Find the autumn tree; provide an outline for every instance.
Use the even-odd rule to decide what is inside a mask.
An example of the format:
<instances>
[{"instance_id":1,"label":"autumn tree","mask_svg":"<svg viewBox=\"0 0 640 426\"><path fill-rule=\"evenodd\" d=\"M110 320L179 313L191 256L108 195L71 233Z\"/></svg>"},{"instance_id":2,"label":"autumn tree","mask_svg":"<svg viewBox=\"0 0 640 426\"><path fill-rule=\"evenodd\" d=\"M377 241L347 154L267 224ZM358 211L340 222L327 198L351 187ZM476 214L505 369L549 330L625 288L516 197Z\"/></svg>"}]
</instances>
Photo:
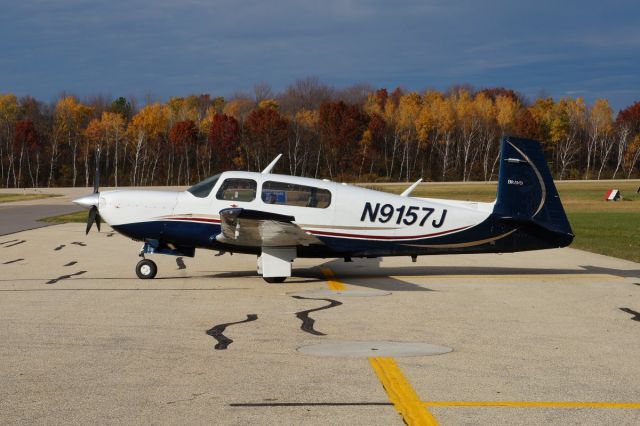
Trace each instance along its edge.
<instances>
[{"instance_id":1,"label":"autumn tree","mask_svg":"<svg viewBox=\"0 0 640 426\"><path fill-rule=\"evenodd\" d=\"M451 159L451 150L452 138L455 127L455 111L450 99L440 96L432 97L429 107L431 108L434 122L434 140L440 154L441 160L441 180L446 180L447 174L449 172Z\"/></svg>"},{"instance_id":2,"label":"autumn tree","mask_svg":"<svg viewBox=\"0 0 640 426\"><path fill-rule=\"evenodd\" d=\"M216 170L227 170L233 168L242 168L241 158L237 158L239 148L240 136L240 128L237 120L230 116L220 113L214 115L208 134L209 158L209 164L214 163ZM211 156L212 151L215 156L213 162Z\"/></svg>"},{"instance_id":3,"label":"autumn tree","mask_svg":"<svg viewBox=\"0 0 640 426\"><path fill-rule=\"evenodd\" d=\"M20 188L22 185L22 175L23 159L26 152L27 158L27 162L32 184L35 188L37 180L37 172L39 168L40 146L40 140L37 134L34 124L32 120L21 120L16 122L13 143L13 152L19 152L17 182L15 186ZM34 179L31 166L30 154L35 155L36 159L36 178Z\"/></svg>"},{"instance_id":4,"label":"autumn tree","mask_svg":"<svg viewBox=\"0 0 640 426\"><path fill-rule=\"evenodd\" d=\"M368 163L369 167L365 170L369 180L374 180L376 175L381 173L384 169L374 169L375 165L379 163L382 157L382 152L384 151L385 143L388 133L387 124L382 116L376 113L372 113L367 128L364 133L360 145L362 159L358 173L359 180L365 171L364 167Z\"/></svg>"},{"instance_id":5,"label":"autumn tree","mask_svg":"<svg viewBox=\"0 0 640 426\"><path fill-rule=\"evenodd\" d=\"M177 184L181 185L182 168L183 160L186 160L185 184L190 184L191 179L190 160L190 153L195 147L198 137L198 129L194 121L190 120L176 121L172 126L169 133L169 141L171 142L173 152L177 153L180 159L177 176Z\"/></svg>"},{"instance_id":6,"label":"autumn tree","mask_svg":"<svg viewBox=\"0 0 640 426\"><path fill-rule=\"evenodd\" d=\"M319 116L317 110L312 110L302 109L296 113L291 122L291 131L287 146L287 152L289 167L289 172L292 176L301 173L311 173L311 168L315 164L313 175L314 177L318 176L321 153L321 146L318 142L318 131L317 129Z\"/></svg>"},{"instance_id":7,"label":"autumn tree","mask_svg":"<svg viewBox=\"0 0 640 426\"><path fill-rule=\"evenodd\" d=\"M71 152L72 177L71 182L72 186L76 187L78 149L81 143L86 142L83 138L83 130L88 123L92 112L92 108L82 104L75 97L67 96L60 99L56 105L55 113L56 115L56 127L54 131L56 135L55 139L64 139L68 148ZM57 158L57 147L56 145L51 163L52 167ZM85 160L85 174L88 175L87 164Z\"/></svg>"},{"instance_id":8,"label":"autumn tree","mask_svg":"<svg viewBox=\"0 0 640 426\"><path fill-rule=\"evenodd\" d=\"M343 101L337 102L328 102L321 105L319 111L319 119L318 124L329 176L346 175L352 170L357 151L356 149L368 124L368 118L362 109L356 105L347 105Z\"/></svg>"},{"instance_id":9,"label":"autumn tree","mask_svg":"<svg viewBox=\"0 0 640 426\"><path fill-rule=\"evenodd\" d=\"M127 128L128 137L130 138L134 152L132 154L133 171L131 175L130 184L134 186L141 185L154 181L154 177L158 162L162 157L160 154L166 140L167 132L169 121L169 111L167 107L159 103L155 103L146 106L139 111L132 119Z\"/></svg>"},{"instance_id":10,"label":"autumn tree","mask_svg":"<svg viewBox=\"0 0 640 426\"><path fill-rule=\"evenodd\" d=\"M612 142L613 124L612 111L607 100L602 99L598 99L589 110L588 121L588 137L586 140L586 163L585 178L589 179L592 165L595 161L595 156L599 151L601 165L598 172L597 178L600 179L601 174L613 146Z\"/></svg>"},{"instance_id":11,"label":"autumn tree","mask_svg":"<svg viewBox=\"0 0 640 426\"><path fill-rule=\"evenodd\" d=\"M582 98L573 99L567 98L562 98L555 106L553 110L553 118L551 122L550 132L551 140L555 146L556 156L560 166L559 175L560 180L564 178L568 167L574 162L578 149L579 141L583 135L586 121L586 107Z\"/></svg>"},{"instance_id":12,"label":"autumn tree","mask_svg":"<svg viewBox=\"0 0 640 426\"><path fill-rule=\"evenodd\" d=\"M248 117L245 124L246 132L246 143L244 148L247 159L247 164L253 164L258 171L269 163L288 143L289 131L289 123L288 119L280 114L277 109L272 107L268 104L251 112Z\"/></svg>"},{"instance_id":13,"label":"autumn tree","mask_svg":"<svg viewBox=\"0 0 640 426\"><path fill-rule=\"evenodd\" d=\"M15 168L15 156L13 150L13 145L14 127L17 121L18 109L17 97L12 94L0 94L0 175L7 188L9 185L10 178L13 177L14 187L17 183ZM7 159L7 165L5 168L5 155Z\"/></svg>"},{"instance_id":14,"label":"autumn tree","mask_svg":"<svg viewBox=\"0 0 640 426\"><path fill-rule=\"evenodd\" d=\"M255 101L248 99L241 98L232 100L225 104L223 111L223 113L234 118L241 126L255 107Z\"/></svg>"},{"instance_id":15,"label":"autumn tree","mask_svg":"<svg viewBox=\"0 0 640 426\"><path fill-rule=\"evenodd\" d=\"M399 178L405 177L406 181L410 179L410 173L414 170L418 160L421 155L422 144L416 133L416 122L421 111L422 107L422 96L414 91L401 96L398 104L396 124L401 143L403 147L402 152L399 171Z\"/></svg>"},{"instance_id":16,"label":"autumn tree","mask_svg":"<svg viewBox=\"0 0 640 426\"><path fill-rule=\"evenodd\" d=\"M121 114L112 112L105 111L100 118L92 119L89 123L85 131L85 135L88 141L92 144L93 152L104 151L99 160L104 162L104 169L101 168L101 174L105 174L104 171L107 171L105 180L101 180L105 185L109 185L111 181L110 178L111 174L109 172L112 160L114 164L113 178L114 176L114 185L118 187L120 147L125 136L125 121ZM86 185L88 186L88 175Z\"/></svg>"},{"instance_id":17,"label":"autumn tree","mask_svg":"<svg viewBox=\"0 0 640 426\"><path fill-rule=\"evenodd\" d=\"M629 145L640 132L640 102L637 102L632 105L619 112L616 121L616 142L617 152L616 165L613 174L612 179L615 179L618 171L623 164L626 151Z\"/></svg>"},{"instance_id":18,"label":"autumn tree","mask_svg":"<svg viewBox=\"0 0 640 426\"><path fill-rule=\"evenodd\" d=\"M113 154L114 170L113 174L115 187L118 187L119 167L121 155L120 154L120 146L124 142L126 143L125 135L126 130L124 117L120 113L104 112L101 118L101 124L104 132L106 147L107 145L106 159L106 167L109 171L109 161L111 149L113 147ZM121 157L126 159L126 154ZM107 185L109 184L109 180L107 178Z\"/></svg>"},{"instance_id":19,"label":"autumn tree","mask_svg":"<svg viewBox=\"0 0 640 426\"><path fill-rule=\"evenodd\" d=\"M504 132L501 128L512 128L515 118L515 111L512 114L510 107L514 106L513 110L518 110L515 105L510 102L511 98L503 95L499 95L494 99L481 92L475 95L473 104L477 122L477 131L478 139L474 150L474 154L472 160L474 166L476 158L481 158L481 166L483 180L487 181L493 177L495 171L497 159L499 158L499 139ZM470 166L468 170L467 180L471 179L473 170Z\"/></svg>"}]
</instances>

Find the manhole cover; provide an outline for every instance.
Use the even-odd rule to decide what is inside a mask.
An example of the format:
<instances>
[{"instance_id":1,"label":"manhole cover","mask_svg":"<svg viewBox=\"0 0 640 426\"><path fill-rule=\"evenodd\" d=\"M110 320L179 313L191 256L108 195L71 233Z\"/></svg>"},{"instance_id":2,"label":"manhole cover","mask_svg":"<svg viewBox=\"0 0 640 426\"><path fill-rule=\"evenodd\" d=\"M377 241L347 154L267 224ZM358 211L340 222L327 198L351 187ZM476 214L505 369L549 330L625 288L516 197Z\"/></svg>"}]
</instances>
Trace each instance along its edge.
<instances>
[{"instance_id":1,"label":"manhole cover","mask_svg":"<svg viewBox=\"0 0 640 426\"><path fill-rule=\"evenodd\" d=\"M334 342L304 346L297 349L300 353L317 356L338 357L374 357L378 356L389 357L400 357L427 356L445 354L454 350L448 347L418 342L367 341L339 341Z\"/></svg>"},{"instance_id":2,"label":"manhole cover","mask_svg":"<svg viewBox=\"0 0 640 426\"><path fill-rule=\"evenodd\" d=\"M338 296L343 297L371 297L391 295L391 292L376 290L346 290L336 291L326 289L328 290L319 290L303 292L287 293L292 296L298 296L316 298L329 298Z\"/></svg>"}]
</instances>

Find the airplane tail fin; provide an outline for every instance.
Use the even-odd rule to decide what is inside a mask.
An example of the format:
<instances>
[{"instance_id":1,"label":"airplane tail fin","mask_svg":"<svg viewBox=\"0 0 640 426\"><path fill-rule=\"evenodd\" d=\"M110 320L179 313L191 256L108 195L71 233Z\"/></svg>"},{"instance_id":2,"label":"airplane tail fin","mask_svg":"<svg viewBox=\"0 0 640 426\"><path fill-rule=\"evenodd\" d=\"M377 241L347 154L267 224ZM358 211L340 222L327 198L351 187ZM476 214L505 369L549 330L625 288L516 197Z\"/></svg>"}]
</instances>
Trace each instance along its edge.
<instances>
[{"instance_id":1,"label":"airplane tail fin","mask_svg":"<svg viewBox=\"0 0 640 426\"><path fill-rule=\"evenodd\" d=\"M518 226L522 229L546 240L560 247L568 246L572 241L574 236L542 151L540 144L536 141L511 137L506 137L502 139L497 197L493 213L498 216L501 220Z\"/></svg>"}]
</instances>

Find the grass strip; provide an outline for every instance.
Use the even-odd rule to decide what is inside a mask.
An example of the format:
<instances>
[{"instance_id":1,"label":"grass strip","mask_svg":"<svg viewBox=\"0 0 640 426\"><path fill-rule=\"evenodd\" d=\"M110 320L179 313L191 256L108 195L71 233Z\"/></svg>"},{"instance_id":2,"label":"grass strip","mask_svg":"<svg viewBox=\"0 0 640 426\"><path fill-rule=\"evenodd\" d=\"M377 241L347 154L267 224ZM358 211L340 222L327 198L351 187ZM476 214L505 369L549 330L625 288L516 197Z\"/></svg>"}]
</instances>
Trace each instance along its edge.
<instances>
[{"instance_id":1,"label":"grass strip","mask_svg":"<svg viewBox=\"0 0 640 426\"><path fill-rule=\"evenodd\" d=\"M0 194L0 203L4 203L20 201L25 201L41 199L62 196L58 194L28 194L8 193Z\"/></svg>"},{"instance_id":2,"label":"grass strip","mask_svg":"<svg viewBox=\"0 0 640 426\"><path fill-rule=\"evenodd\" d=\"M39 219L39 221L51 223L86 223L88 218L88 210L82 210L80 211L66 214Z\"/></svg>"}]
</instances>

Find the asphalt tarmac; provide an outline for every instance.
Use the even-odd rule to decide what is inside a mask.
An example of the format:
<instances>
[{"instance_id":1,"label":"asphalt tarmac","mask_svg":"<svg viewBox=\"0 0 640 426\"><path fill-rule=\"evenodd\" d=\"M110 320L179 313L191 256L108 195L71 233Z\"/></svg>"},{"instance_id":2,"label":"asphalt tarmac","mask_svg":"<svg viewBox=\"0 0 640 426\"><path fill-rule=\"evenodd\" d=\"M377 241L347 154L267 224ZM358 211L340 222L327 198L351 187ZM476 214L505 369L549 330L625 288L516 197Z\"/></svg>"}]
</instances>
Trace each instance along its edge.
<instances>
[{"instance_id":1,"label":"asphalt tarmac","mask_svg":"<svg viewBox=\"0 0 640 426\"><path fill-rule=\"evenodd\" d=\"M43 218L71 213L82 209L77 206L72 204L71 200L82 195L92 192L89 188L44 188L42 189L0 189L0 194L24 194L28 195L35 194L56 195L51 197L25 201L21 201L5 203L0 203L0 236L8 235L27 230L50 226L51 223L39 221Z\"/></svg>"},{"instance_id":2,"label":"asphalt tarmac","mask_svg":"<svg viewBox=\"0 0 640 426\"><path fill-rule=\"evenodd\" d=\"M0 236L7 235L26 230L50 226L50 223L39 221L39 219L75 212L79 210L77 206L69 205L41 204L29 206L0 205L0 216L2 219L0 222Z\"/></svg>"},{"instance_id":3,"label":"asphalt tarmac","mask_svg":"<svg viewBox=\"0 0 640 426\"><path fill-rule=\"evenodd\" d=\"M138 280L134 271L140 244L113 233L106 227L85 237L83 224L65 224L0 236L0 424L55 424L384 425L421 424L466 425L538 425L543 424L640 425L640 264L569 249L501 255L441 256L376 260L295 260L293 277L282 284L266 284L255 272L255 257L198 251L195 258L153 257L160 269L155 280ZM387 352L395 344L415 344L453 349L440 355L416 356L410 351ZM348 354L359 342L361 352L357 357Z\"/></svg>"}]
</instances>

